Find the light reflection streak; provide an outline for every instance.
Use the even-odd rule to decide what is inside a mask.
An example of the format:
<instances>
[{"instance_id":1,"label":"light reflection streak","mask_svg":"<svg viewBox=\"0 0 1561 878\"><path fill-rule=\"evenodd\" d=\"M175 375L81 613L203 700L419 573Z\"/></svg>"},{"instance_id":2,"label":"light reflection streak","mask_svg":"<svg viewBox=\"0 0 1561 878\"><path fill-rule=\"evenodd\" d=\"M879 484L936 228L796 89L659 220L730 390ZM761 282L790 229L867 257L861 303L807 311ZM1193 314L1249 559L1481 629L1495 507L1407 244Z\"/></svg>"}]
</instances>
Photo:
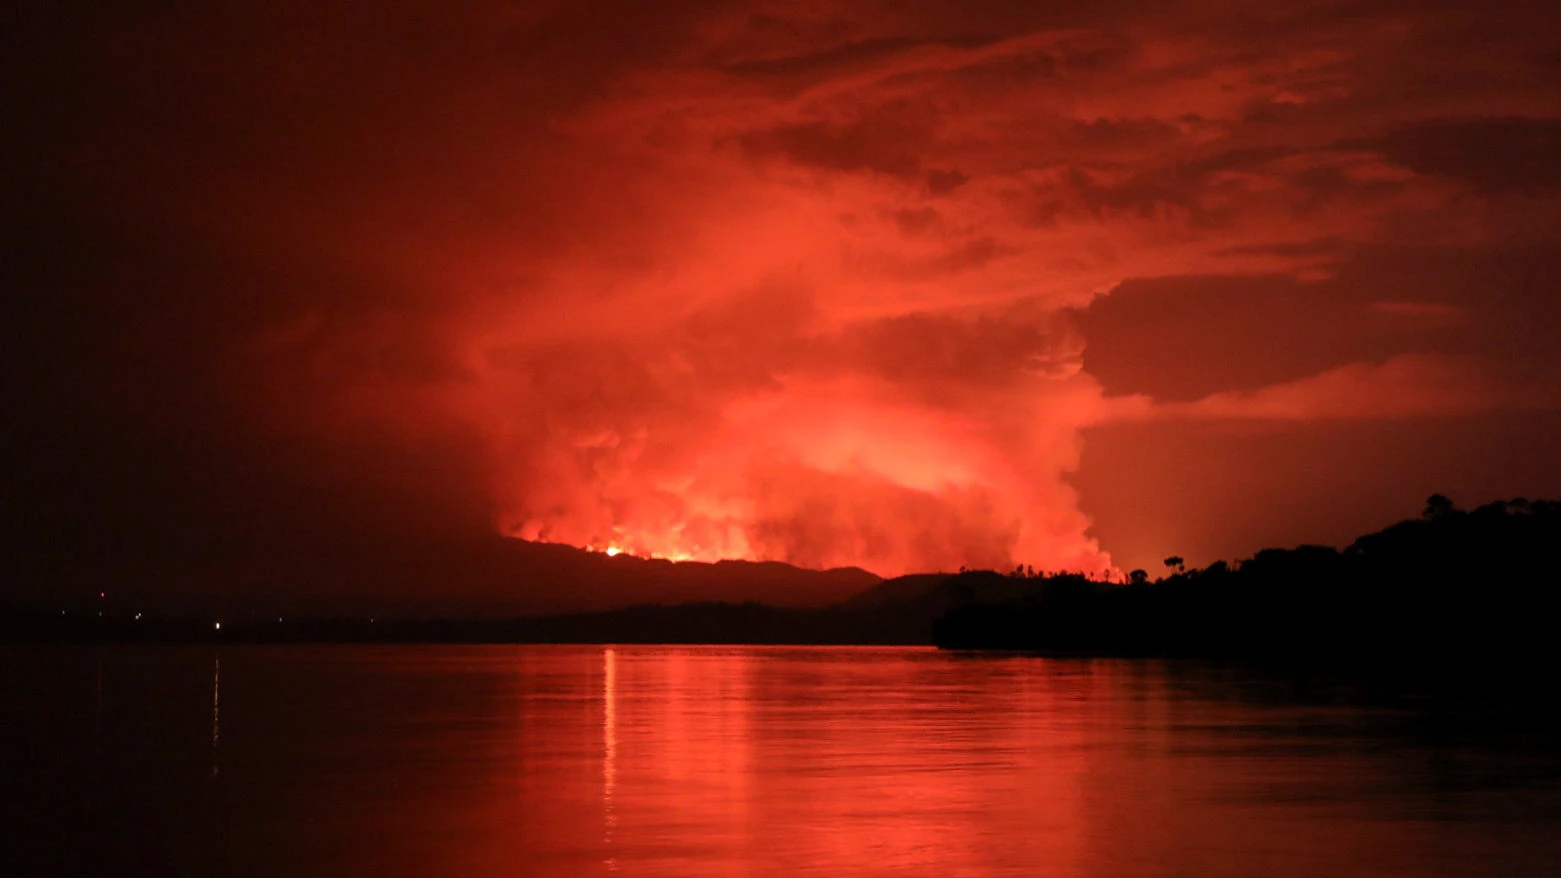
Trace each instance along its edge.
<instances>
[{"instance_id":1,"label":"light reflection streak","mask_svg":"<svg viewBox=\"0 0 1561 878\"><path fill-rule=\"evenodd\" d=\"M96 674L94 720L94 733L95 737L101 737L102 694L103 684L103 664L101 654L99 652L96 663Z\"/></svg>"},{"instance_id":2,"label":"light reflection streak","mask_svg":"<svg viewBox=\"0 0 1561 878\"><path fill-rule=\"evenodd\" d=\"M616 871L618 866L616 858L612 855L614 831L617 821L614 805L616 782L617 717L616 690L616 656L613 648L605 648L603 655L603 701L604 705L603 724L604 750L603 762L604 846L608 854L604 862L609 871Z\"/></svg>"},{"instance_id":3,"label":"light reflection streak","mask_svg":"<svg viewBox=\"0 0 1561 878\"><path fill-rule=\"evenodd\" d=\"M218 758L218 748L220 736L220 656L214 656L212 718L211 751L211 773L214 778L219 773Z\"/></svg>"}]
</instances>

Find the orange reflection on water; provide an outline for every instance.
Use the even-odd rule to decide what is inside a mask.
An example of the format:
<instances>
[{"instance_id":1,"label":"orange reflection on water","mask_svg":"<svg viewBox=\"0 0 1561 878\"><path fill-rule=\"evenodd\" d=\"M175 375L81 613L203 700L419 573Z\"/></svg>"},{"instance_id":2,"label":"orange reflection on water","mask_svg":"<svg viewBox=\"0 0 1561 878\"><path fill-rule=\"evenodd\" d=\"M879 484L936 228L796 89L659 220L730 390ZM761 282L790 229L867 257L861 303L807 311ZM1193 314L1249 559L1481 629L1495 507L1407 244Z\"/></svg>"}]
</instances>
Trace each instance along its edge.
<instances>
[{"instance_id":1,"label":"orange reflection on water","mask_svg":"<svg viewBox=\"0 0 1561 878\"><path fill-rule=\"evenodd\" d=\"M220 666L208 654L148 653L115 663L93 770L120 772L103 782L105 840L137 851L136 874L218 874L238 876L687 876L1195 876L1216 878L1409 875L1454 878L1501 874L1554 874L1561 861L1561 791L1535 783L1479 789L1471 777L1561 777L1561 760L1528 765L1507 750L1433 753L1385 735L1382 716L1358 707L1277 700L1228 671L1187 663L969 657L912 649L614 647L249 648L224 652ZM212 776L220 733L221 778Z\"/></svg>"},{"instance_id":2,"label":"orange reflection on water","mask_svg":"<svg viewBox=\"0 0 1561 878\"><path fill-rule=\"evenodd\" d=\"M612 852L614 846L613 831L617 819L614 810L614 798L616 782L616 715L617 707L615 650L607 647L603 652L603 731L602 792L604 819L603 843L607 848L607 856L604 863L610 871L617 871L617 862Z\"/></svg>"},{"instance_id":3,"label":"orange reflection on water","mask_svg":"<svg viewBox=\"0 0 1561 878\"><path fill-rule=\"evenodd\" d=\"M847 873L889 869L957 870L980 862L1001 870L1022 864L1005 855L1014 848L993 833L1043 831L1050 868L1070 870L1079 856L1078 797L1085 724L1078 719L1081 681L1052 681L1015 677L997 689L957 683L946 664L907 665L871 650L833 651L826 661L807 651L615 648L603 651L602 802L609 869L631 860L654 874L725 874L731 869L805 870L829 863ZM1013 716L1074 717L1039 726L1011 721ZM924 679L905 679L907 669Z\"/></svg>"},{"instance_id":4,"label":"orange reflection on water","mask_svg":"<svg viewBox=\"0 0 1561 878\"><path fill-rule=\"evenodd\" d=\"M220 656L214 656L213 661L212 690L211 755L211 773L214 778L219 774L218 754L220 737Z\"/></svg>"}]
</instances>

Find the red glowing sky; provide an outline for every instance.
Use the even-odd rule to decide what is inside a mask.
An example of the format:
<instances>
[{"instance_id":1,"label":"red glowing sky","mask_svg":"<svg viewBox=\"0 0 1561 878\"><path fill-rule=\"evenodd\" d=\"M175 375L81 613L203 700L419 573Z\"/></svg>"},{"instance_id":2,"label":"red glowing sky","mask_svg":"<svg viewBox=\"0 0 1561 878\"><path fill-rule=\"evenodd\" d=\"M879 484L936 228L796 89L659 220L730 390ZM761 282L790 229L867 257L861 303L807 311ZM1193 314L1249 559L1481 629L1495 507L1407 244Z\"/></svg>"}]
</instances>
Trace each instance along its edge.
<instances>
[{"instance_id":1,"label":"red glowing sky","mask_svg":"<svg viewBox=\"0 0 1561 878\"><path fill-rule=\"evenodd\" d=\"M442 551L479 532L681 558L748 558L898 572L1016 564L1097 571L1151 565L1172 552L1198 563L1306 540L1334 542L1412 513L1432 490L1471 500L1561 494L1557 269L1561 269L1561 44L1553 4L1289 3L1244 9L1230 4L861 3L738 3L209 4L22 14L8 161L10 320L26 337L6 353L15 384L22 542L49 567L55 555L158 567L328 552Z\"/></svg>"}]
</instances>

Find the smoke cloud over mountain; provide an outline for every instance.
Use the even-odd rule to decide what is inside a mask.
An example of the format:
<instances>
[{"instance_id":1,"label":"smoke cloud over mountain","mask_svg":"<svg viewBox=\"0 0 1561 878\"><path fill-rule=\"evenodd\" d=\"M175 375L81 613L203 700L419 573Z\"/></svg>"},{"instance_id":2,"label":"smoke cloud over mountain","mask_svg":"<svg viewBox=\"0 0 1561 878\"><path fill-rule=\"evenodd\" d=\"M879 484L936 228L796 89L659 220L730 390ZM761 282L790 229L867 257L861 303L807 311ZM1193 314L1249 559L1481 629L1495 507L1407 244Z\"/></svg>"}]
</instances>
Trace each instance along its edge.
<instances>
[{"instance_id":1,"label":"smoke cloud over mountain","mask_svg":"<svg viewBox=\"0 0 1561 878\"><path fill-rule=\"evenodd\" d=\"M17 317L41 339L19 356L56 380L22 390L38 448L69 422L144 448L91 466L42 467L34 498L75 492L39 519L54 540L86 503L109 521L134 520L132 497L170 493L145 473L206 466L250 494L231 529L207 532L208 499L163 498L191 544L296 544L303 534L370 524L390 544L476 531L672 559L751 559L900 572L973 566L1112 571L1071 480L1085 430L1106 423L1195 418L1399 417L1424 412L1553 407L1552 372L1511 373L1409 345L1181 403L1112 392L1093 376L1076 314L1132 279L1243 277L1323 290L1359 255L1387 247L1548 247L1561 214L1554 174L1523 188L1470 154L1472 142L1510 153L1504 167L1537 167L1561 117L1553 38L1513 17L1410 5L1330 18L1304 3L1281 15L1198 2L1133 9L1022 3L853 4L848 8L751 1L713 4L238 4L89 14L69 25L41 11L22 23L40 55L15 104L33 118L15 151L31 170L14 185L22 237L35 243L18 285L41 303ZM1470 306L1374 289L1363 313L1432 330L1472 319ZM319 519L295 523L300 496ZM199 453L167 450L170 434Z\"/></svg>"}]
</instances>

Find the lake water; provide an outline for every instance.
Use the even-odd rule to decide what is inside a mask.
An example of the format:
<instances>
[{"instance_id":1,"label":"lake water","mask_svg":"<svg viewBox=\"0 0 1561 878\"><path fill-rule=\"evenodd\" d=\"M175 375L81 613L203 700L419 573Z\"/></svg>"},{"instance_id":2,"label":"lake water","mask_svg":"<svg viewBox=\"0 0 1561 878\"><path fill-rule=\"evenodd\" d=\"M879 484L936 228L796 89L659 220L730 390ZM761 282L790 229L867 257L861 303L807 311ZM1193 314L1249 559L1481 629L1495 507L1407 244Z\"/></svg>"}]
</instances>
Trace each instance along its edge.
<instances>
[{"instance_id":1,"label":"lake water","mask_svg":"<svg viewBox=\"0 0 1561 878\"><path fill-rule=\"evenodd\" d=\"M935 876L1501 876L1561 874L1561 755L1552 741L1516 719L1472 720L1463 708L1211 664L964 656L914 649L617 647L138 647L0 649L6 874L313 876L575 876L918 875Z\"/></svg>"}]
</instances>

